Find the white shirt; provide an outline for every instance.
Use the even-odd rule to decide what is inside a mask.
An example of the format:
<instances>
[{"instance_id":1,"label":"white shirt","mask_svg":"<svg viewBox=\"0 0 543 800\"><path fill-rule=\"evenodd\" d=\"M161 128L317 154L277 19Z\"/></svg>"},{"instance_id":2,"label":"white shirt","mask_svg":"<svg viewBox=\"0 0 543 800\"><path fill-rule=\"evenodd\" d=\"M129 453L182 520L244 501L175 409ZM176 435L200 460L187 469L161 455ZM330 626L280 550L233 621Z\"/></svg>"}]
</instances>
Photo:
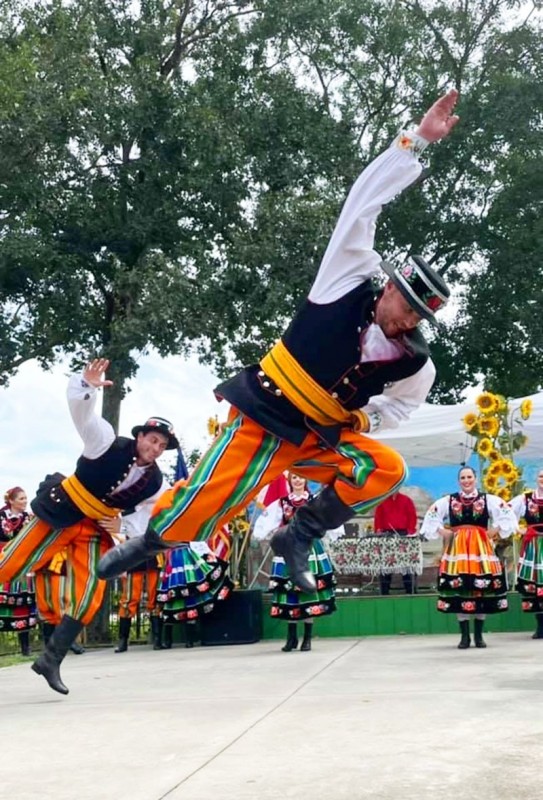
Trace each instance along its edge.
<instances>
[{"instance_id":1,"label":"white shirt","mask_svg":"<svg viewBox=\"0 0 543 800\"><path fill-rule=\"evenodd\" d=\"M311 302L318 304L334 302L362 283L380 273L381 256L373 249L377 218L384 205L418 178L422 168L417 158L411 151L400 149L395 143L365 169L354 184L347 198L308 297ZM398 427L426 399L435 379L436 371L432 360L428 359L424 366L415 374L386 386L382 394L372 397L363 409L369 415L371 432ZM361 361L395 359L401 346L397 340L388 339L378 325L372 324L365 335Z\"/></svg>"},{"instance_id":2,"label":"white shirt","mask_svg":"<svg viewBox=\"0 0 543 800\"><path fill-rule=\"evenodd\" d=\"M77 374L70 377L67 390L67 396L70 413L75 426L84 444L82 455L91 460L97 459L109 449L116 437L114 430L110 423L95 413L98 390L84 381L82 374ZM134 530L140 530L144 534L155 500L170 487L163 477L161 488L154 495L141 503L137 508L141 507L141 523L134 514ZM126 477L115 489L112 494L124 490L137 482L150 465L139 466L133 462ZM141 529L146 514L145 526Z\"/></svg>"}]
</instances>

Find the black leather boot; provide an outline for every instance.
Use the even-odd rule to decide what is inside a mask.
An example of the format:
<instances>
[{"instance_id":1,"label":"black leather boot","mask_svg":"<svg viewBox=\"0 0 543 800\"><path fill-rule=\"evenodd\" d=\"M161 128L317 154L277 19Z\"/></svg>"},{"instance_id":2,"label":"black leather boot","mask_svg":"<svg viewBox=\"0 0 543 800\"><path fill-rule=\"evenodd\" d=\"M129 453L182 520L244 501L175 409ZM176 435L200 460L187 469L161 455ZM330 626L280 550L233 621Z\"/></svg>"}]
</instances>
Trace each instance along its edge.
<instances>
[{"instance_id":1,"label":"black leather boot","mask_svg":"<svg viewBox=\"0 0 543 800\"><path fill-rule=\"evenodd\" d=\"M162 637L164 649L171 649L173 642L173 625L163 625L163 633Z\"/></svg>"},{"instance_id":2,"label":"black leather boot","mask_svg":"<svg viewBox=\"0 0 543 800\"><path fill-rule=\"evenodd\" d=\"M48 644L49 640L54 632L56 627L53 623L43 622L41 625L41 629L42 637L44 645Z\"/></svg>"},{"instance_id":3,"label":"black leather boot","mask_svg":"<svg viewBox=\"0 0 543 800\"><path fill-rule=\"evenodd\" d=\"M161 650L166 649L162 643L162 620L157 616L151 616L150 620L151 622L151 626L153 645L153 650Z\"/></svg>"},{"instance_id":4,"label":"black leather boot","mask_svg":"<svg viewBox=\"0 0 543 800\"><path fill-rule=\"evenodd\" d=\"M298 645L297 630L297 623L288 623L288 627L287 638L285 645L281 648L283 652L289 652L296 649Z\"/></svg>"},{"instance_id":5,"label":"black leather boot","mask_svg":"<svg viewBox=\"0 0 543 800\"><path fill-rule=\"evenodd\" d=\"M534 633L531 638L534 639L543 639L543 614L539 613L535 615L536 619L536 629Z\"/></svg>"},{"instance_id":6,"label":"black leather boot","mask_svg":"<svg viewBox=\"0 0 543 800\"><path fill-rule=\"evenodd\" d=\"M18 633L19 642L21 654L24 656L31 656L30 645L30 636L28 631L23 631Z\"/></svg>"},{"instance_id":7,"label":"black leather boot","mask_svg":"<svg viewBox=\"0 0 543 800\"><path fill-rule=\"evenodd\" d=\"M474 637L475 647L480 648L486 648L487 646L484 640L482 635L484 626L484 620L475 618L474 623Z\"/></svg>"},{"instance_id":8,"label":"black leather boot","mask_svg":"<svg viewBox=\"0 0 543 800\"><path fill-rule=\"evenodd\" d=\"M185 624L185 648L193 648L196 640L196 625L193 621Z\"/></svg>"},{"instance_id":9,"label":"black leather boot","mask_svg":"<svg viewBox=\"0 0 543 800\"><path fill-rule=\"evenodd\" d=\"M127 652L130 633L131 625L131 618L120 617L119 622L119 639L118 644L114 651L116 653Z\"/></svg>"},{"instance_id":10,"label":"black leather boot","mask_svg":"<svg viewBox=\"0 0 543 800\"><path fill-rule=\"evenodd\" d=\"M311 623L304 623L304 637L300 649L302 651L311 651L311 646L312 632L313 624Z\"/></svg>"},{"instance_id":11,"label":"black leather boot","mask_svg":"<svg viewBox=\"0 0 543 800\"><path fill-rule=\"evenodd\" d=\"M466 649L470 647L471 641L469 627L469 620L465 620L459 622L461 633L461 639L458 645L458 649Z\"/></svg>"},{"instance_id":12,"label":"black leather boot","mask_svg":"<svg viewBox=\"0 0 543 800\"><path fill-rule=\"evenodd\" d=\"M322 538L327 530L335 528L350 519L354 515L351 507L342 502L332 486L326 486L321 493L304 506L299 507L294 516L287 525L278 528L271 539L271 547L275 554L284 558L288 574L295 585L304 592L313 594L316 590L316 579L309 569L308 560L313 538Z\"/></svg>"},{"instance_id":13,"label":"black leather boot","mask_svg":"<svg viewBox=\"0 0 543 800\"><path fill-rule=\"evenodd\" d=\"M97 571L98 577L105 580L115 577L175 545L175 543L167 544L149 527L144 535L130 539L125 542L110 549L99 561Z\"/></svg>"},{"instance_id":14,"label":"black leather boot","mask_svg":"<svg viewBox=\"0 0 543 800\"><path fill-rule=\"evenodd\" d=\"M45 678L51 688L62 694L69 694L69 689L62 681L60 675L60 666L70 646L84 627L81 622L65 614L60 623L56 628L47 645L45 650L31 666L32 670Z\"/></svg>"}]
</instances>

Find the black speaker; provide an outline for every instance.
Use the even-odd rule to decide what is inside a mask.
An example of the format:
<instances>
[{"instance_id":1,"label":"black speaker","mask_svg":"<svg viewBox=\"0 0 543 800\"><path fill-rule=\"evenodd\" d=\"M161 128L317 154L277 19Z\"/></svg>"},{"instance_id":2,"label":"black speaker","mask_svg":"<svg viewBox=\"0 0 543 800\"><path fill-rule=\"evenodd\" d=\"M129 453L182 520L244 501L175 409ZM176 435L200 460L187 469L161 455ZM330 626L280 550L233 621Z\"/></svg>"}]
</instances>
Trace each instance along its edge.
<instances>
[{"instance_id":1,"label":"black speaker","mask_svg":"<svg viewBox=\"0 0 543 800\"><path fill-rule=\"evenodd\" d=\"M247 644L258 642L262 636L262 593L258 590L241 590L232 592L226 600L218 602L212 612L201 619L201 645Z\"/></svg>"}]
</instances>

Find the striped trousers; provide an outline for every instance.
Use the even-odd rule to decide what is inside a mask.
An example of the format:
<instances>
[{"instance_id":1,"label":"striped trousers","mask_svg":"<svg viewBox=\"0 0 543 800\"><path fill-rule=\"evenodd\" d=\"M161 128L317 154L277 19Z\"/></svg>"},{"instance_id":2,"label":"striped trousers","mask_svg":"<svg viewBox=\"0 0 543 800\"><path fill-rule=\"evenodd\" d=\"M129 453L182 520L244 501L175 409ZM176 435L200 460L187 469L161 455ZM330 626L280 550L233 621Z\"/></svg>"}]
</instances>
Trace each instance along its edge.
<instances>
[{"instance_id":1,"label":"striped trousers","mask_svg":"<svg viewBox=\"0 0 543 800\"><path fill-rule=\"evenodd\" d=\"M228 423L198 464L188 480L179 482L160 497L154 507L150 524L154 531L167 541L176 542L207 539L218 528L242 510L260 490L287 469L310 480L333 486L339 498L353 509L353 515L366 512L400 487L406 475L405 463L397 452L377 441L346 428L342 430L340 440L334 448L324 445L314 432L309 432L301 446L297 446L268 433L256 423L232 409Z\"/></svg>"},{"instance_id":2,"label":"striped trousers","mask_svg":"<svg viewBox=\"0 0 543 800\"><path fill-rule=\"evenodd\" d=\"M157 591L159 575L160 573L158 569L147 569L145 570L130 572L125 576L122 577L121 582L122 589L119 607L119 617L133 619L136 615L138 606L143 594L144 583L146 588L146 610L151 615L155 615L157 610Z\"/></svg>"},{"instance_id":3,"label":"striped trousers","mask_svg":"<svg viewBox=\"0 0 543 800\"><path fill-rule=\"evenodd\" d=\"M72 526L62 529L52 529L49 524L37 518L32 518L25 527L4 549L0 555L0 584L32 571L38 572L62 549L67 548L67 574L65 578L64 604L63 612L88 625L101 605L107 583L97 577L97 562L113 544L109 535L99 529L93 521L86 519ZM47 592L61 592L60 588L47 587L47 578L38 578L42 607L51 622L55 623L54 614L55 602L60 603L60 598L47 597ZM51 613L46 612L49 606Z\"/></svg>"}]
</instances>

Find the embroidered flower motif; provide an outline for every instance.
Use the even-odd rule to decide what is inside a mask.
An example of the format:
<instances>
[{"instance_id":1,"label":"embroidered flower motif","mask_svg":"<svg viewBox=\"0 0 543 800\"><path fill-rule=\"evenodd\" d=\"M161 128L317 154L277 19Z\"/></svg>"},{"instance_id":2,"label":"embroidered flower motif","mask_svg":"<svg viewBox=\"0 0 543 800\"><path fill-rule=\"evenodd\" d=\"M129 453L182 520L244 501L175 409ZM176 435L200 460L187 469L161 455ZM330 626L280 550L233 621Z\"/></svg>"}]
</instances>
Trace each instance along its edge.
<instances>
[{"instance_id":1,"label":"embroidered flower motif","mask_svg":"<svg viewBox=\"0 0 543 800\"><path fill-rule=\"evenodd\" d=\"M467 613L476 611L476 606L475 602L470 600L466 600L461 603L461 607L463 611Z\"/></svg>"}]
</instances>

